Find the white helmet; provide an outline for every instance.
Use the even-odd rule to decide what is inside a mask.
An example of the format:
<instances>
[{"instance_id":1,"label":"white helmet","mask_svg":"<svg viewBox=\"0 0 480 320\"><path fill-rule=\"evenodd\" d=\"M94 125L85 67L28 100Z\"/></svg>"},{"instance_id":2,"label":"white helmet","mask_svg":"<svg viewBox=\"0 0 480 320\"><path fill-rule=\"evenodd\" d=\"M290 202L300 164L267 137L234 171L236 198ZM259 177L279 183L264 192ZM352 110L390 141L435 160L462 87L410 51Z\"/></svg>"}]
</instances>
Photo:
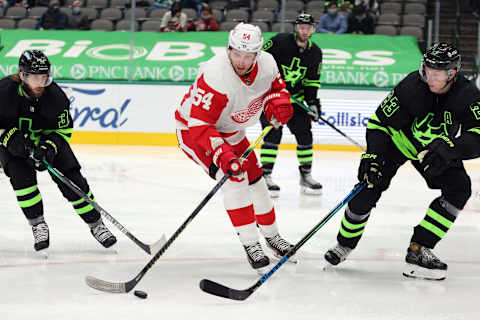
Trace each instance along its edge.
<instances>
[{"instance_id":1,"label":"white helmet","mask_svg":"<svg viewBox=\"0 0 480 320\"><path fill-rule=\"evenodd\" d=\"M260 51L263 45L263 40L262 33L259 27L254 25L248 24L242 22L237 25L230 31L228 45L229 48L233 48L242 51L257 53Z\"/></svg>"}]
</instances>

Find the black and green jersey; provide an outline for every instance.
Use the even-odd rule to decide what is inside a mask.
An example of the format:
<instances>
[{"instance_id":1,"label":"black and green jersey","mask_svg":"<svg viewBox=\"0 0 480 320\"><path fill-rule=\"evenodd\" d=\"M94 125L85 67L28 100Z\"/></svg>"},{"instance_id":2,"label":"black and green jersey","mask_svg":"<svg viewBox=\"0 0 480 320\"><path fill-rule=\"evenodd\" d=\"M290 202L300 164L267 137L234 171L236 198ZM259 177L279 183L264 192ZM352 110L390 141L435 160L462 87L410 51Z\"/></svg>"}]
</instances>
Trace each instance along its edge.
<instances>
[{"instance_id":1,"label":"black and green jersey","mask_svg":"<svg viewBox=\"0 0 480 320\"><path fill-rule=\"evenodd\" d=\"M447 136L454 141L455 147L463 159L472 159L480 156L480 92L471 82L461 75L456 76L451 88L447 93L441 95L430 92L428 85L421 78L417 70L411 73L400 82L388 96L384 99L371 118L367 127L367 144L369 152L382 153L385 149L386 142L389 138L407 159L417 160L417 154L424 149L434 139L439 136ZM387 135L378 135L379 131Z\"/></svg>"},{"instance_id":2,"label":"black and green jersey","mask_svg":"<svg viewBox=\"0 0 480 320\"><path fill-rule=\"evenodd\" d=\"M14 127L27 134L30 140L36 144L40 141L41 137L52 133L57 135L63 139L68 143L73 131L73 122L69 111L70 105L70 101L60 87L54 82L46 88L42 96L38 99L29 100L25 96L21 84L8 77L0 79L0 129L8 129Z\"/></svg>"},{"instance_id":3,"label":"black and green jersey","mask_svg":"<svg viewBox=\"0 0 480 320\"><path fill-rule=\"evenodd\" d=\"M311 101L317 98L317 91L320 86L320 79L322 63L322 51L316 44L309 40L306 48L300 48L296 42L296 35L293 33L280 33L273 37L264 44L263 49L273 55L278 66L278 68L290 94L301 100Z\"/></svg>"}]
</instances>

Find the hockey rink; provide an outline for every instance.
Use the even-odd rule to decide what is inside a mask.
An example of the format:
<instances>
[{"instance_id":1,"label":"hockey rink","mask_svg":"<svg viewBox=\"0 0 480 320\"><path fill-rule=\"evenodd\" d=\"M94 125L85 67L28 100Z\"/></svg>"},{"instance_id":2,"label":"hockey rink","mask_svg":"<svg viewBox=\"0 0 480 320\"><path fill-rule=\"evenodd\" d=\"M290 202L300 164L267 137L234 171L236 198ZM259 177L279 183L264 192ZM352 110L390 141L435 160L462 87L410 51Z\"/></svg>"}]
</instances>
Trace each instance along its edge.
<instances>
[{"instance_id":1,"label":"hockey rink","mask_svg":"<svg viewBox=\"0 0 480 320\"><path fill-rule=\"evenodd\" d=\"M105 250L91 236L88 228L61 194L46 172L39 173L39 184L45 207L45 217L50 229L50 246L47 259L34 251L31 229L16 202L15 196L3 172L0 178L0 283L1 287L0 320L27 319L112 320L129 319L144 320L193 319L250 320L317 319L393 319L397 320L430 319L479 319L480 261L480 201L477 195L472 198L447 235L433 252L450 267L445 281L430 281L407 279L402 276L405 254L414 226L420 222L428 205L440 192L428 190L425 183L409 163L401 168L375 209L360 243L348 260L334 269L323 271L323 253L336 243L336 237L343 210L338 213L301 248L297 255L300 263L284 265L245 301L233 301L206 294L199 289L199 280L206 278L237 289L246 289L260 278L248 264L244 251L223 208L220 192L214 196L134 289L146 291L149 297L144 301L130 294L113 294L97 291L87 286L84 280L87 274L116 283L133 279L151 258L110 223L105 222L119 240L114 250ZM193 211L214 185L213 181L178 149L170 147L104 146L75 145L74 149L83 167L83 171L99 204L139 239L150 244L165 234L168 239ZM315 151L313 174L324 186L323 196L304 196L299 193L297 161L294 150L280 150L273 176L282 189L276 204L277 219L282 236L295 244L350 192L355 182L360 153L352 152ZM465 162L477 194L480 183L480 160Z\"/></svg>"}]
</instances>

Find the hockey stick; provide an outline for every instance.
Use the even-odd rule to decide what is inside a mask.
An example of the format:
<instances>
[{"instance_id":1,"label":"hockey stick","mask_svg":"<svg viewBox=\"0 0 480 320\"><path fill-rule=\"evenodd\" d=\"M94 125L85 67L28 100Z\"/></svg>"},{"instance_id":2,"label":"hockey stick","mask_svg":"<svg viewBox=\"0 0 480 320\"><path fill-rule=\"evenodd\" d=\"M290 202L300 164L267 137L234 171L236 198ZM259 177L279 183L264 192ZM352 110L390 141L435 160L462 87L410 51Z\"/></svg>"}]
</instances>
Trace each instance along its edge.
<instances>
[{"instance_id":1,"label":"hockey stick","mask_svg":"<svg viewBox=\"0 0 480 320\"><path fill-rule=\"evenodd\" d=\"M319 114L319 119L337 132L348 140L353 144L359 148L364 152L366 152L366 149L360 144L351 138L343 132L320 115ZM309 113L313 113L313 112L304 101L300 102L299 100L292 96L291 97L291 98L294 102L305 110Z\"/></svg>"},{"instance_id":2,"label":"hockey stick","mask_svg":"<svg viewBox=\"0 0 480 320\"><path fill-rule=\"evenodd\" d=\"M88 286L98 290L113 293L126 293L132 290L140 281L150 269L170 246L180 234L195 217L206 204L216 193L220 188L228 179L231 175L231 173L227 173L221 178L213 188L183 223L175 232L137 275L136 277L126 282L115 283L102 280L88 275L85 280ZM245 159L268 133L272 128L272 126L267 126L256 140L250 144L250 146L245 150L241 156L241 158Z\"/></svg>"},{"instance_id":3,"label":"hockey stick","mask_svg":"<svg viewBox=\"0 0 480 320\"><path fill-rule=\"evenodd\" d=\"M95 201L91 199L91 198L69 179L58 170L50 166L46 160L42 160L48 170L63 183L84 200L94 207L98 212L108 220L130 239L147 253L151 254L154 252L165 243L165 235L163 235L161 239L150 245L144 243L138 239L131 233L113 217L106 211ZM38 160L31 158L35 161Z\"/></svg>"},{"instance_id":4,"label":"hockey stick","mask_svg":"<svg viewBox=\"0 0 480 320\"><path fill-rule=\"evenodd\" d=\"M333 209L309 232L288 252L282 258L275 266L252 286L244 290L238 290L230 288L216 282L206 279L200 280L200 288L205 292L214 295L234 300L245 300L265 282L291 257L331 218L347 203L353 198L365 187L365 183L358 183L348 195Z\"/></svg>"}]
</instances>

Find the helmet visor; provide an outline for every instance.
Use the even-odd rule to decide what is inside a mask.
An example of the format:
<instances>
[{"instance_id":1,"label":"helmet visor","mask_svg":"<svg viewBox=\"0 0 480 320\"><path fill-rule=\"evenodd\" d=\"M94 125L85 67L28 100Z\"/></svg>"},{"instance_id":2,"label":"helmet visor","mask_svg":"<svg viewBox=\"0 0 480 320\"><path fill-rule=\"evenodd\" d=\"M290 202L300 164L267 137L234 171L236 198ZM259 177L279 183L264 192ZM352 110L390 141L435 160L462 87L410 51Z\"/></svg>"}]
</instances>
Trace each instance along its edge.
<instances>
[{"instance_id":1,"label":"helmet visor","mask_svg":"<svg viewBox=\"0 0 480 320\"><path fill-rule=\"evenodd\" d=\"M52 82L52 78L50 73L46 74L36 74L23 72L23 80L29 87L34 88L38 88L45 87L49 86Z\"/></svg>"},{"instance_id":2,"label":"helmet visor","mask_svg":"<svg viewBox=\"0 0 480 320\"><path fill-rule=\"evenodd\" d=\"M297 24L295 27L297 32L305 33L309 33L311 35L315 30L314 25L308 24Z\"/></svg>"},{"instance_id":3,"label":"helmet visor","mask_svg":"<svg viewBox=\"0 0 480 320\"><path fill-rule=\"evenodd\" d=\"M449 80L449 75L447 70L445 70L435 69L427 66L424 71L425 73L425 77L427 81L438 81L445 82Z\"/></svg>"}]
</instances>

